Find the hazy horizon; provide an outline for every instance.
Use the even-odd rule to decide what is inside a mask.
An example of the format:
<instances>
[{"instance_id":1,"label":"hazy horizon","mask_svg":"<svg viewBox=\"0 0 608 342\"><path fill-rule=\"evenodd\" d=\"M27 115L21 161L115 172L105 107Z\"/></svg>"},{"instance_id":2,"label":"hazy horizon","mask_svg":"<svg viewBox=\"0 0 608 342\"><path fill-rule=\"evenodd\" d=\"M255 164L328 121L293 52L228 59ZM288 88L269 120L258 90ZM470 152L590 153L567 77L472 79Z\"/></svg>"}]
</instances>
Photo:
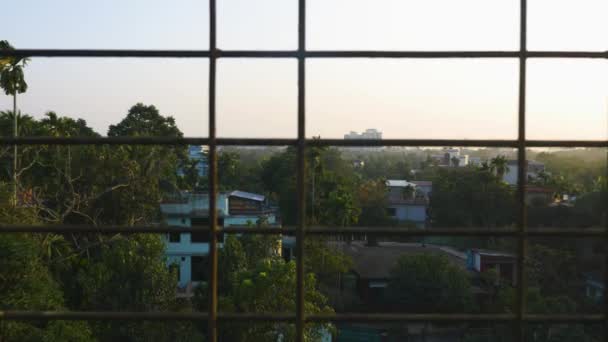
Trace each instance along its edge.
<instances>
[{"instance_id":1,"label":"hazy horizon","mask_svg":"<svg viewBox=\"0 0 608 342\"><path fill-rule=\"evenodd\" d=\"M518 59L314 59L307 62L307 135L341 139L346 132L376 128L389 138L514 139L517 135ZM139 102L155 105L163 115L172 115L186 136L207 136L208 59L66 58L33 58L25 71L30 89L18 98L21 111L39 118L49 111L75 118L83 118L98 132L105 135L108 127L122 119L131 106ZM519 42L519 1L508 0L416 1L308 0L307 48L313 50L517 50ZM180 0L171 3L158 0L105 1L101 2L24 0L4 5L7 15L0 40L5 39L17 48L130 49L208 49L208 2L198 0ZM529 139L563 139L604 140L608 138L608 64L606 60L570 59L531 59L528 64L527 129ZM223 59L218 62L217 87L218 137L297 137L297 66L295 59ZM608 2L601 0L566 1L562 0L537 0L529 2L529 50L563 50L606 51L608 47L603 33L608 31ZM218 46L223 49L295 49L297 45L297 0L219 0L218 5ZM1 93L0 110L12 109L12 99Z\"/></svg>"}]
</instances>

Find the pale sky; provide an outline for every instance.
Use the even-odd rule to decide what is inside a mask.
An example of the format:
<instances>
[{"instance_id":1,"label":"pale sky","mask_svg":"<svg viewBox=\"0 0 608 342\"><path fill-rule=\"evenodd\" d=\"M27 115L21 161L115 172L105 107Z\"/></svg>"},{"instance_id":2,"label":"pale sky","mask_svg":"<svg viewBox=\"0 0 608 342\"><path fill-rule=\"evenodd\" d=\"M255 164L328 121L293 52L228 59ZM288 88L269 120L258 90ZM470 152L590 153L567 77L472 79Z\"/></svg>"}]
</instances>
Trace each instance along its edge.
<instances>
[{"instance_id":1,"label":"pale sky","mask_svg":"<svg viewBox=\"0 0 608 342\"><path fill-rule=\"evenodd\" d=\"M517 133L518 61L513 59L424 59L316 59L307 61L307 134L340 139L344 133L372 128L382 130L386 138L512 139ZM25 72L30 88L19 100L22 111L38 117L51 110L70 117L83 118L100 133L105 134L108 126L122 119L130 106L138 102L156 105L164 115L173 115L186 136L205 136L207 132L207 88L208 60L201 59L34 58ZM519 42L519 0L308 0L307 48L313 50L517 50ZM208 49L208 2L200 0L52 0L21 0L4 3L1 10L3 23L0 39L7 39L18 48L183 49ZM530 59L528 69L528 139L608 139L608 61ZM222 137L296 137L297 65L294 59L221 59L218 65L218 135ZM529 50L561 50L608 51L608 0L529 0L528 45ZM218 0L218 46L223 49L295 49L297 45L297 0ZM0 110L11 109L11 99L1 93Z\"/></svg>"}]
</instances>

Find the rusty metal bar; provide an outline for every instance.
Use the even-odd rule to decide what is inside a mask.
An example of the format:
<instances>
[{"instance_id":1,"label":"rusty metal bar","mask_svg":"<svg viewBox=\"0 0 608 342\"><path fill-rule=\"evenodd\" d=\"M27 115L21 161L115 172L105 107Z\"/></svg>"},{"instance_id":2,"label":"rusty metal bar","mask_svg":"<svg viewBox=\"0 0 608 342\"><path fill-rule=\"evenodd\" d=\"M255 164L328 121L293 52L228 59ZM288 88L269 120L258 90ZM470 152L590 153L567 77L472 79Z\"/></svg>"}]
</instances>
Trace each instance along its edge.
<instances>
[{"instance_id":1,"label":"rusty metal bar","mask_svg":"<svg viewBox=\"0 0 608 342\"><path fill-rule=\"evenodd\" d=\"M305 162L306 148L306 113L305 109L306 99L305 94L306 78L306 59L304 55L306 48L306 0L298 0L298 85L297 106L298 118L297 163L297 204L298 208L296 236L296 248L295 252L296 262L296 342L304 342L305 318L305 289L304 285L305 277L304 271L305 253L304 249L305 241L306 213L306 199L305 178L306 160Z\"/></svg>"},{"instance_id":2,"label":"rusty metal bar","mask_svg":"<svg viewBox=\"0 0 608 342\"><path fill-rule=\"evenodd\" d=\"M210 145L210 138L197 137L67 137L0 137L0 145L173 145L177 146L186 145ZM365 147L399 146L404 147L438 147L449 146L472 147L495 147L518 148L519 140L498 140L424 139L347 140L337 139L305 139L308 146ZM287 138L216 138L216 146L297 146L298 138L291 139ZM561 141L543 140L526 140L527 147L551 147L574 148L578 147L593 148L603 148L608 147L608 140L565 140Z\"/></svg>"},{"instance_id":3,"label":"rusty metal bar","mask_svg":"<svg viewBox=\"0 0 608 342\"><path fill-rule=\"evenodd\" d=\"M468 228L442 228L416 229L384 227L307 227L307 234L318 235L363 234L393 236L475 236L498 237L520 237L522 234L519 230L511 229L503 229L476 227ZM586 229L574 228L544 228L535 230L526 230L522 235L526 237L580 237L584 236L593 237L602 237L606 234L604 230L600 228L590 228Z\"/></svg>"},{"instance_id":4,"label":"rusty metal bar","mask_svg":"<svg viewBox=\"0 0 608 342\"><path fill-rule=\"evenodd\" d=\"M143 312L139 311L133 312L107 311L0 311L0 321L26 321L33 320L37 321L54 320L101 321L110 321L114 320L127 321L204 321L209 319L209 314L205 312ZM518 315L508 314L448 314L380 313L374 314L356 313L318 314L305 317L306 322L418 322L506 322L516 320ZM218 313L217 317L218 321L224 321L243 322L247 321L270 322L296 322L296 315L292 313ZM606 315L601 314L563 315L531 315L523 315L523 321L539 323L543 322L554 323L602 323L607 319Z\"/></svg>"},{"instance_id":5,"label":"rusty metal bar","mask_svg":"<svg viewBox=\"0 0 608 342\"><path fill-rule=\"evenodd\" d=\"M517 316L518 338L519 342L525 342L525 331L524 316L526 312L526 305L525 264L527 239L526 232L527 214L525 200L525 193L527 177L526 142L526 80L527 72L526 68L527 34L527 0L520 0L520 45L519 72L518 127L518 180L517 184L518 210L518 226L520 234L518 238L517 281Z\"/></svg>"},{"instance_id":6,"label":"rusty metal bar","mask_svg":"<svg viewBox=\"0 0 608 342\"><path fill-rule=\"evenodd\" d=\"M209 131L209 227L211 231L209 249L209 285L208 290L209 304L208 311L209 315L207 336L209 341L214 342L218 342L218 329L217 325L218 307L218 238L219 232L217 222L218 215L217 206L218 183L217 164L216 101L216 89L217 57L216 48L217 42L216 21L217 17L216 4L216 0L209 0L209 48L211 52L209 60L208 109Z\"/></svg>"},{"instance_id":7,"label":"rusty metal bar","mask_svg":"<svg viewBox=\"0 0 608 342\"><path fill-rule=\"evenodd\" d=\"M608 141L581 141L525 140L526 70L527 58L579 58L608 59L608 52L570 51L526 51L527 0L521 0L520 27L520 49L516 51L305 51L305 0L299 0L298 50L272 51L220 51L216 45L216 0L210 0L210 50L88 50L20 49L0 52L0 56L41 57L198 58L209 58L209 138L129 137L82 137L66 138L40 137L0 138L0 145L209 145L210 176L209 180L210 196L210 223L208 227L178 227L156 226L151 227L37 226L0 225L0 233L87 233L141 233L210 232L210 300L208 313L137 312L80 312L0 311L0 320L208 320L210 341L217 341L217 320L236 321L281 321L296 322L297 341L303 341L305 322L376 322L399 321L426 322L517 321L519 330L519 340L524 341L524 322L553 322L608 323L605 313L608 312L608 286L604 293L605 307L604 315L527 315L525 311L525 278L524 266L527 238L531 236L556 237L602 237L608 242L608 229L551 229L528 230L526 222L525 192L526 176L526 147L608 147ZM520 66L518 136L516 140L390 139L386 140L371 140L305 139L305 64L307 58L519 58ZM509 147L518 149L518 186L519 220L517 229L503 230L476 228L441 228L425 230L415 230L380 227L306 227L305 156L307 146L371 147L376 146L424 146ZM456 236L495 236L516 237L518 241L518 262L517 313L513 315L423 314L364 314L304 315L304 245L305 233L323 235L360 233L386 235L421 236L431 235ZM298 58L298 139L217 138L216 125L216 67L218 58ZM217 145L297 146L297 169L298 227L274 228L240 227L217 227ZM296 314L265 313L219 313L217 305L217 264L218 236L223 233L295 234L297 267ZM608 284L608 267L605 279Z\"/></svg>"},{"instance_id":8,"label":"rusty metal bar","mask_svg":"<svg viewBox=\"0 0 608 342\"><path fill-rule=\"evenodd\" d=\"M456 323L461 322L511 322L517 319L517 315L511 314L420 314L398 313L382 314L347 313L343 314L311 315L307 317L307 321L312 322L363 322L367 323L378 322L450 322ZM604 315L595 315L590 314L586 315L524 315L522 320L526 322L583 323L590 323L601 322L607 317Z\"/></svg>"},{"instance_id":9,"label":"rusty metal bar","mask_svg":"<svg viewBox=\"0 0 608 342\"><path fill-rule=\"evenodd\" d=\"M604 307L604 315L608 315L608 251L604 250L604 287L603 295ZM608 192L608 149L606 152L606 167L605 174L606 180L603 191ZM604 321L603 329L605 340L608 340L608 316ZM605 231L604 245L608 247L608 218L605 223L604 231ZM606 216L608 216L608 202L604 206ZM607 129L608 132L608 126Z\"/></svg>"},{"instance_id":10,"label":"rusty metal bar","mask_svg":"<svg viewBox=\"0 0 608 342\"><path fill-rule=\"evenodd\" d=\"M509 237L514 238L523 234L518 229L501 229L480 227L462 228L444 228L414 229L402 227L332 227L312 226L306 228L306 233L313 235L341 235L360 234L394 236L464 236ZM212 229L208 226L99 226L77 225L0 225L0 234L9 233L56 233L60 234L77 233L88 233L111 234L117 233L128 234L144 234L191 233L195 232L210 233ZM529 237L559 238L568 237L592 237L601 238L606 235L606 230L602 228L543 228L541 229L529 229L522 235ZM218 227L218 233L233 234L295 235L298 227L260 227L238 226Z\"/></svg>"},{"instance_id":11,"label":"rusty metal bar","mask_svg":"<svg viewBox=\"0 0 608 342\"><path fill-rule=\"evenodd\" d=\"M603 59L608 58L608 51L473 51L401 51L337 50L318 50L314 51L286 50L223 50L215 49L218 58L297 58L301 56L305 58L442 58L517 58L521 57L532 58L552 58ZM0 51L0 57L8 56L25 57L60 57L69 58L73 57L88 58L207 58L211 57L211 50L149 50L95 49L17 49L10 51Z\"/></svg>"}]
</instances>

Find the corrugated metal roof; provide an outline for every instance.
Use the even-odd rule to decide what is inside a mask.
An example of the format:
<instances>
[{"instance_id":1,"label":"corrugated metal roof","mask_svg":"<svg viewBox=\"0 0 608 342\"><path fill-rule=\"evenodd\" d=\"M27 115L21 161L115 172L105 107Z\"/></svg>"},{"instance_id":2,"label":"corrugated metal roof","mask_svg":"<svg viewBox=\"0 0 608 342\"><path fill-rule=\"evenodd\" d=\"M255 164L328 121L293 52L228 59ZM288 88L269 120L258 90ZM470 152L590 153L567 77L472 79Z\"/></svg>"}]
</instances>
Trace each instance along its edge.
<instances>
[{"instance_id":1,"label":"corrugated metal roof","mask_svg":"<svg viewBox=\"0 0 608 342\"><path fill-rule=\"evenodd\" d=\"M429 244L424 245L417 243L385 242L379 242L377 246L368 246L362 241L353 241L349 243L343 242L336 242L328 245L331 248L335 248L340 251L351 257L353 261L353 269L361 278L370 279L389 279L391 270L399 258L406 255L418 255L422 254L443 255L447 256L452 264L466 271L466 260L463 255L456 252L451 252L448 247L440 246Z\"/></svg>"},{"instance_id":2,"label":"corrugated metal roof","mask_svg":"<svg viewBox=\"0 0 608 342\"><path fill-rule=\"evenodd\" d=\"M265 196L263 195L252 193L241 191L235 190L237 191L233 191L228 195L231 196L248 199L261 202L265 200Z\"/></svg>"},{"instance_id":3,"label":"corrugated metal roof","mask_svg":"<svg viewBox=\"0 0 608 342\"><path fill-rule=\"evenodd\" d=\"M409 182L405 180L388 180L387 179L386 184L388 187L405 187L409 186L416 187L416 184Z\"/></svg>"},{"instance_id":4,"label":"corrugated metal roof","mask_svg":"<svg viewBox=\"0 0 608 342\"><path fill-rule=\"evenodd\" d=\"M489 250L481 249L472 249L472 251L481 255L492 256L512 257L517 257L514 254L505 252Z\"/></svg>"},{"instance_id":5,"label":"corrugated metal roof","mask_svg":"<svg viewBox=\"0 0 608 342\"><path fill-rule=\"evenodd\" d=\"M419 181L411 181L411 183L421 186L432 186L432 181L427 181L421 180Z\"/></svg>"}]
</instances>

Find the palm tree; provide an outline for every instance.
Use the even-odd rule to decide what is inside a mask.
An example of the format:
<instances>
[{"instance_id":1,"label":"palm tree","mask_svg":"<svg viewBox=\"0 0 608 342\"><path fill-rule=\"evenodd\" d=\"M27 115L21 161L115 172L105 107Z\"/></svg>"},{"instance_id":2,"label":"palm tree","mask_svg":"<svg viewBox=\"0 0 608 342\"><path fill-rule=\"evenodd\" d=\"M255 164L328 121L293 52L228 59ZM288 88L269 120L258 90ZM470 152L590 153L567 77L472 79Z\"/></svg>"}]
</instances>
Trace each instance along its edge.
<instances>
[{"instance_id":1,"label":"palm tree","mask_svg":"<svg viewBox=\"0 0 608 342\"><path fill-rule=\"evenodd\" d=\"M27 90L28 86L25 81L23 69L26 65L29 59L21 57L8 57L0 57L0 87L5 91L6 95L13 95L13 108L14 118L13 133L14 137L18 136L17 94L23 93ZM13 195L14 204L17 205L17 145L14 145L13 168ZM0 51L10 51L15 49L5 39L0 42Z\"/></svg>"},{"instance_id":2,"label":"palm tree","mask_svg":"<svg viewBox=\"0 0 608 342\"><path fill-rule=\"evenodd\" d=\"M45 124L49 134L54 137L69 137L73 135L77 135L77 132L75 132L75 128L71 126L69 120L65 117L59 117L54 111L50 111L45 114L48 117L40 121ZM65 165L65 177L70 178L71 154L71 147L69 144L67 147L67 157ZM57 146L57 154L59 157L60 151L60 146Z\"/></svg>"},{"instance_id":3,"label":"palm tree","mask_svg":"<svg viewBox=\"0 0 608 342\"><path fill-rule=\"evenodd\" d=\"M502 156L497 156L491 159L490 166L490 171L495 172L498 178L502 179L505 174L509 172L508 163L506 157L501 155Z\"/></svg>"}]
</instances>

